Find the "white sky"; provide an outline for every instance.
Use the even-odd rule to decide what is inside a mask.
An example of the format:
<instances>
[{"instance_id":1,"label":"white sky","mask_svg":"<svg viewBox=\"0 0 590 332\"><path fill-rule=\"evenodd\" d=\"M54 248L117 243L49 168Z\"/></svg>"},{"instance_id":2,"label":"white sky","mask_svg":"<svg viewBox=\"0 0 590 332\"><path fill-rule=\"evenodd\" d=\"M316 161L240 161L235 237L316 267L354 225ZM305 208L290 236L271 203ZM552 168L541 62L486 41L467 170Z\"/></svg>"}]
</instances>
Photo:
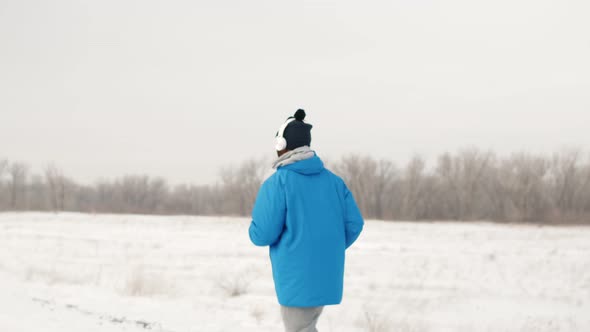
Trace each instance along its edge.
<instances>
[{"instance_id":1,"label":"white sky","mask_svg":"<svg viewBox=\"0 0 590 332\"><path fill-rule=\"evenodd\" d=\"M416 152L429 158L441 152L476 146L503 154L518 150L548 153L564 147L590 147L590 2L561 0L430 1L424 0L357 1L345 0L284 1L234 0L162 1L86 1L0 0L0 158L25 161L40 168L52 160L79 182L132 173L164 176L174 182L213 183L220 167L252 157L273 156L274 134L284 119L301 106L314 126L312 146L322 157L334 159L346 153L359 152L403 162Z\"/></svg>"}]
</instances>

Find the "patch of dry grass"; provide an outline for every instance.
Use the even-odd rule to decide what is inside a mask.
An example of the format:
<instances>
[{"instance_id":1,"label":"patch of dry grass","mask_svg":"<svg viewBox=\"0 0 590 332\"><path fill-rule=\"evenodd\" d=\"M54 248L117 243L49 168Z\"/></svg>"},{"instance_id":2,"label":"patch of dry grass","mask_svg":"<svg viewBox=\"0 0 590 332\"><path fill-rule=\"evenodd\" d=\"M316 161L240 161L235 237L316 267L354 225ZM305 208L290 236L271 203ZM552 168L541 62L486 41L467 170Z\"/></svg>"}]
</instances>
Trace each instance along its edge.
<instances>
[{"instance_id":1,"label":"patch of dry grass","mask_svg":"<svg viewBox=\"0 0 590 332\"><path fill-rule=\"evenodd\" d=\"M175 292L173 285L169 283L160 275L148 272L144 267L139 266L132 269L128 274L123 286L120 290L120 293L131 296L142 296L146 297L158 295L170 295Z\"/></svg>"}]
</instances>

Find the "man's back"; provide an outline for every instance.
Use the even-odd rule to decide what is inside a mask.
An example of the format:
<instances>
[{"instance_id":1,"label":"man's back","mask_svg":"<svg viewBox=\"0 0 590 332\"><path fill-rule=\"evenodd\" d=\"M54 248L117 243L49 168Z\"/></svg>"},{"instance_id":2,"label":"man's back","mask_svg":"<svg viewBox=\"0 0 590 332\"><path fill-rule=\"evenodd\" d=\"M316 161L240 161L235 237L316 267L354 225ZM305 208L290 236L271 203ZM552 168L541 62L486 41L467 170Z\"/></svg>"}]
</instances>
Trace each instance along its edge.
<instances>
[{"instance_id":1,"label":"man's back","mask_svg":"<svg viewBox=\"0 0 590 332\"><path fill-rule=\"evenodd\" d=\"M363 220L351 194L342 180L324 167L319 157L315 156L278 168L274 175L265 181L259 192L253 212L253 218L249 232L252 242L258 245L269 245L276 293L280 304L285 306L300 307L320 306L340 303L342 298L345 251L357 238L363 228Z\"/></svg>"}]
</instances>

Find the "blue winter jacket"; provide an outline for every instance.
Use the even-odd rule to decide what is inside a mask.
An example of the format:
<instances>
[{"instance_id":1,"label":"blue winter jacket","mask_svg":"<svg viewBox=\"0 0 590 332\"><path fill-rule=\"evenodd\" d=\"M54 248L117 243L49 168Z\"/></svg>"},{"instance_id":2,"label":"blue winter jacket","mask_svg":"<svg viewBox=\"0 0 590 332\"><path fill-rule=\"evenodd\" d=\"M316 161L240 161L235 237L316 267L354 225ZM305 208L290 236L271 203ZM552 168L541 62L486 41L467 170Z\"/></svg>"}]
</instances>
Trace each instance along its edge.
<instances>
[{"instance_id":1,"label":"blue winter jacket","mask_svg":"<svg viewBox=\"0 0 590 332\"><path fill-rule=\"evenodd\" d=\"M353 197L342 179L325 168L319 157L315 156L311 158L278 168L276 172L262 184L255 203L249 233L251 241L258 246L270 246L270 256L276 293L280 304L285 306L306 307L339 304L342 299L345 256L345 249L352 245L362 231L364 222Z\"/></svg>"}]
</instances>

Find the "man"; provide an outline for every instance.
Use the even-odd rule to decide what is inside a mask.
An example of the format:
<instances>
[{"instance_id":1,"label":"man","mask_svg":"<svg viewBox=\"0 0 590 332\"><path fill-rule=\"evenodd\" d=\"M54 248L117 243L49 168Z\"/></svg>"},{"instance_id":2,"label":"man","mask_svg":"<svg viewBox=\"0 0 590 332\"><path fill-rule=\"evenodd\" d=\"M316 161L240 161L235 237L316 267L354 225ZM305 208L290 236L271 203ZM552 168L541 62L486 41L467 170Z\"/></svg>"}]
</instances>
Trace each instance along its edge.
<instances>
[{"instance_id":1,"label":"man","mask_svg":"<svg viewBox=\"0 0 590 332\"><path fill-rule=\"evenodd\" d=\"M362 230L364 222L353 196L342 179L325 168L321 160L310 147L312 125L304 122L305 112L299 108L293 117L289 117L279 130L276 139L277 158L272 167L277 170L261 185L253 210L249 234L251 241L258 246L270 246L270 256L275 289L281 308L281 315L287 332L317 332L316 323L325 305L339 304L342 300L345 251L358 237Z\"/></svg>"}]
</instances>

